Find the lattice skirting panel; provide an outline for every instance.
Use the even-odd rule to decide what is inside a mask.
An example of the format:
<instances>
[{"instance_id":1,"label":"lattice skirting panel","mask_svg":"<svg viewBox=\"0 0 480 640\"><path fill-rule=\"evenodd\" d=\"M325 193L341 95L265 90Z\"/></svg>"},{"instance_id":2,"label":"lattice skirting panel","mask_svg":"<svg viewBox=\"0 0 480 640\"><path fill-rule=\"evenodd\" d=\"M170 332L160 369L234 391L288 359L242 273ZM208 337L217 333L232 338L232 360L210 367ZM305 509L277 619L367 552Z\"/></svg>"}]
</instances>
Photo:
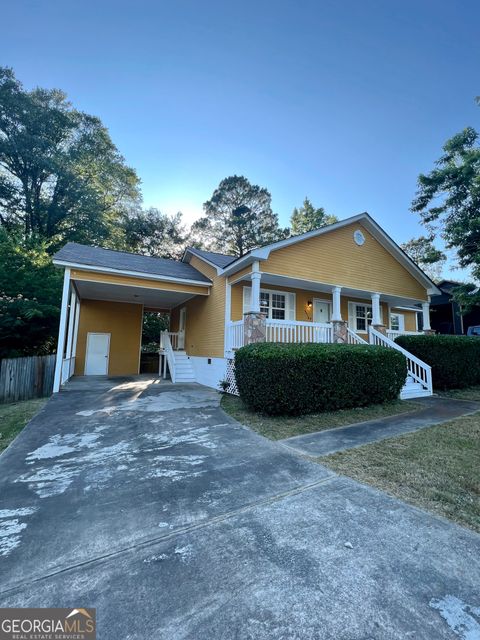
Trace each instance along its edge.
<instances>
[{"instance_id":1,"label":"lattice skirting panel","mask_svg":"<svg viewBox=\"0 0 480 640\"><path fill-rule=\"evenodd\" d=\"M235 365L233 359L228 359L227 361L226 374L226 378L230 385L227 390L227 394L228 393L239 396L239 392L237 387L235 375Z\"/></svg>"}]
</instances>

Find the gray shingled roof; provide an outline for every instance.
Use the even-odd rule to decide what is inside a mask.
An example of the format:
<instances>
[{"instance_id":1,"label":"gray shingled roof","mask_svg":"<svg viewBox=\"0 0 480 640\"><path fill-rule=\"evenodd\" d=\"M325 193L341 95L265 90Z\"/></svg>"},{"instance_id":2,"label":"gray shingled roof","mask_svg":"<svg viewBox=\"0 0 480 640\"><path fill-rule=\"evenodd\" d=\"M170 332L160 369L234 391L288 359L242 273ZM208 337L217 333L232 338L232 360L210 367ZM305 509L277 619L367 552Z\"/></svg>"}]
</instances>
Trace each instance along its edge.
<instances>
[{"instance_id":1,"label":"gray shingled roof","mask_svg":"<svg viewBox=\"0 0 480 640\"><path fill-rule=\"evenodd\" d=\"M213 252L197 249L198 248L189 247L188 250L195 255L197 255L204 258L215 265L222 268L229 264L238 258L235 256L229 255Z\"/></svg>"},{"instance_id":2,"label":"gray shingled roof","mask_svg":"<svg viewBox=\"0 0 480 640\"><path fill-rule=\"evenodd\" d=\"M144 274L189 280L195 280L210 283L209 279L188 263L169 259L151 257L125 252L111 250L69 242L52 257L55 260L97 267L128 271L140 272Z\"/></svg>"}]
</instances>

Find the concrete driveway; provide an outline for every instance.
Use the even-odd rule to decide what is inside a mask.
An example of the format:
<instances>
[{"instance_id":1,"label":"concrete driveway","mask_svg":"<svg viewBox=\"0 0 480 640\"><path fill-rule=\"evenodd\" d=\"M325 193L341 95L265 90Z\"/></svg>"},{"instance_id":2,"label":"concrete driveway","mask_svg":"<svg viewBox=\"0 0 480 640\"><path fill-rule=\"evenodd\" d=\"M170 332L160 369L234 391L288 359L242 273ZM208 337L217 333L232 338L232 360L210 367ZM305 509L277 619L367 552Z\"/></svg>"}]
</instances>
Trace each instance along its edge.
<instances>
[{"instance_id":1,"label":"concrete driveway","mask_svg":"<svg viewBox=\"0 0 480 640\"><path fill-rule=\"evenodd\" d=\"M477 640L480 636L480 536L399 502L382 493L339 476L232 421L218 406L219 395L197 385L172 385L144 379L76 382L49 402L0 459L0 606L97 607L98 639L286 639L356 640L401 638Z\"/></svg>"}]
</instances>

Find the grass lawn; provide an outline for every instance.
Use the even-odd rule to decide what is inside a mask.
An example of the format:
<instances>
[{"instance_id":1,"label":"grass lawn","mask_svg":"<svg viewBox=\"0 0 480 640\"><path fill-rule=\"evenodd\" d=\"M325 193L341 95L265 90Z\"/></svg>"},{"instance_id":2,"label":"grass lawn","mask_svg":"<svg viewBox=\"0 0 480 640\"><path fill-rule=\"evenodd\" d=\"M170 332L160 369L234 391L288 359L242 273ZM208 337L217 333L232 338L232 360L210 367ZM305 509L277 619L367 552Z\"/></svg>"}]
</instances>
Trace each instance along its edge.
<instances>
[{"instance_id":1,"label":"grass lawn","mask_svg":"<svg viewBox=\"0 0 480 640\"><path fill-rule=\"evenodd\" d=\"M480 386L476 386L472 387L468 387L463 389L455 389L436 392L440 395L444 397L448 397L454 399L465 400L480 401Z\"/></svg>"},{"instance_id":2,"label":"grass lawn","mask_svg":"<svg viewBox=\"0 0 480 640\"><path fill-rule=\"evenodd\" d=\"M221 403L223 410L241 423L246 425L257 432L266 437L275 440L337 427L412 411L419 408L419 404L400 400L385 404L307 415L295 417L289 416L268 416L256 413L247 409L240 398L230 395L223 395Z\"/></svg>"},{"instance_id":3,"label":"grass lawn","mask_svg":"<svg viewBox=\"0 0 480 640\"><path fill-rule=\"evenodd\" d=\"M14 439L27 423L41 408L48 399L42 398L15 403L0 405L0 452L4 450Z\"/></svg>"},{"instance_id":4,"label":"grass lawn","mask_svg":"<svg viewBox=\"0 0 480 640\"><path fill-rule=\"evenodd\" d=\"M339 473L372 485L408 502L441 515L480 532L480 412L400 437L393 438L317 459L320 463L328 466Z\"/></svg>"}]
</instances>

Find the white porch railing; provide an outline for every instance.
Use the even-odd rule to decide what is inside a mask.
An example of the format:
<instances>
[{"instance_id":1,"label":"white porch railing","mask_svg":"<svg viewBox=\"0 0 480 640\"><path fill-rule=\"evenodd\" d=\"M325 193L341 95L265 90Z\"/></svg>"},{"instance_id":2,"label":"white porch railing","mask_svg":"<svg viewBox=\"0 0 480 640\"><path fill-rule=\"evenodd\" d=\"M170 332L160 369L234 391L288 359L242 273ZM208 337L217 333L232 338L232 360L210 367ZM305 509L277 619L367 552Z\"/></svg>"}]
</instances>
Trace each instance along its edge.
<instances>
[{"instance_id":1,"label":"white porch railing","mask_svg":"<svg viewBox=\"0 0 480 640\"><path fill-rule=\"evenodd\" d=\"M166 358L171 377L172 383L175 383L175 358L170 336L172 335L172 332L163 331L161 334L160 346L163 351Z\"/></svg>"},{"instance_id":2,"label":"white porch railing","mask_svg":"<svg viewBox=\"0 0 480 640\"><path fill-rule=\"evenodd\" d=\"M386 332L389 339L393 340L397 337L401 335L420 335L420 332L414 331L405 331L393 330L387 329Z\"/></svg>"},{"instance_id":3,"label":"white porch railing","mask_svg":"<svg viewBox=\"0 0 480 640\"><path fill-rule=\"evenodd\" d=\"M332 342L332 329L331 324L282 320L274 320L266 319L266 342L295 343L307 343L312 342L321 343ZM244 320L226 322L226 351L229 352L244 346Z\"/></svg>"},{"instance_id":4,"label":"white porch railing","mask_svg":"<svg viewBox=\"0 0 480 640\"><path fill-rule=\"evenodd\" d=\"M162 331L160 335L160 350L165 350L164 342L167 336L168 337L171 347L174 350L183 349L184 332L174 332Z\"/></svg>"},{"instance_id":5,"label":"white porch railing","mask_svg":"<svg viewBox=\"0 0 480 640\"><path fill-rule=\"evenodd\" d=\"M241 348L244 344L244 323L243 319L238 321L232 321L227 323L226 328L226 337L227 351L232 351L235 349Z\"/></svg>"},{"instance_id":6,"label":"white porch railing","mask_svg":"<svg viewBox=\"0 0 480 640\"><path fill-rule=\"evenodd\" d=\"M324 343L332 341L332 328L330 324L321 323L266 319L266 342L296 343Z\"/></svg>"},{"instance_id":7,"label":"white porch railing","mask_svg":"<svg viewBox=\"0 0 480 640\"><path fill-rule=\"evenodd\" d=\"M390 339L390 338L379 332L372 327L369 327L369 340L370 344L377 345L398 350L406 357L407 363L408 375L416 382L420 383L425 390L432 394L433 392L431 367L409 352L401 347Z\"/></svg>"}]
</instances>

